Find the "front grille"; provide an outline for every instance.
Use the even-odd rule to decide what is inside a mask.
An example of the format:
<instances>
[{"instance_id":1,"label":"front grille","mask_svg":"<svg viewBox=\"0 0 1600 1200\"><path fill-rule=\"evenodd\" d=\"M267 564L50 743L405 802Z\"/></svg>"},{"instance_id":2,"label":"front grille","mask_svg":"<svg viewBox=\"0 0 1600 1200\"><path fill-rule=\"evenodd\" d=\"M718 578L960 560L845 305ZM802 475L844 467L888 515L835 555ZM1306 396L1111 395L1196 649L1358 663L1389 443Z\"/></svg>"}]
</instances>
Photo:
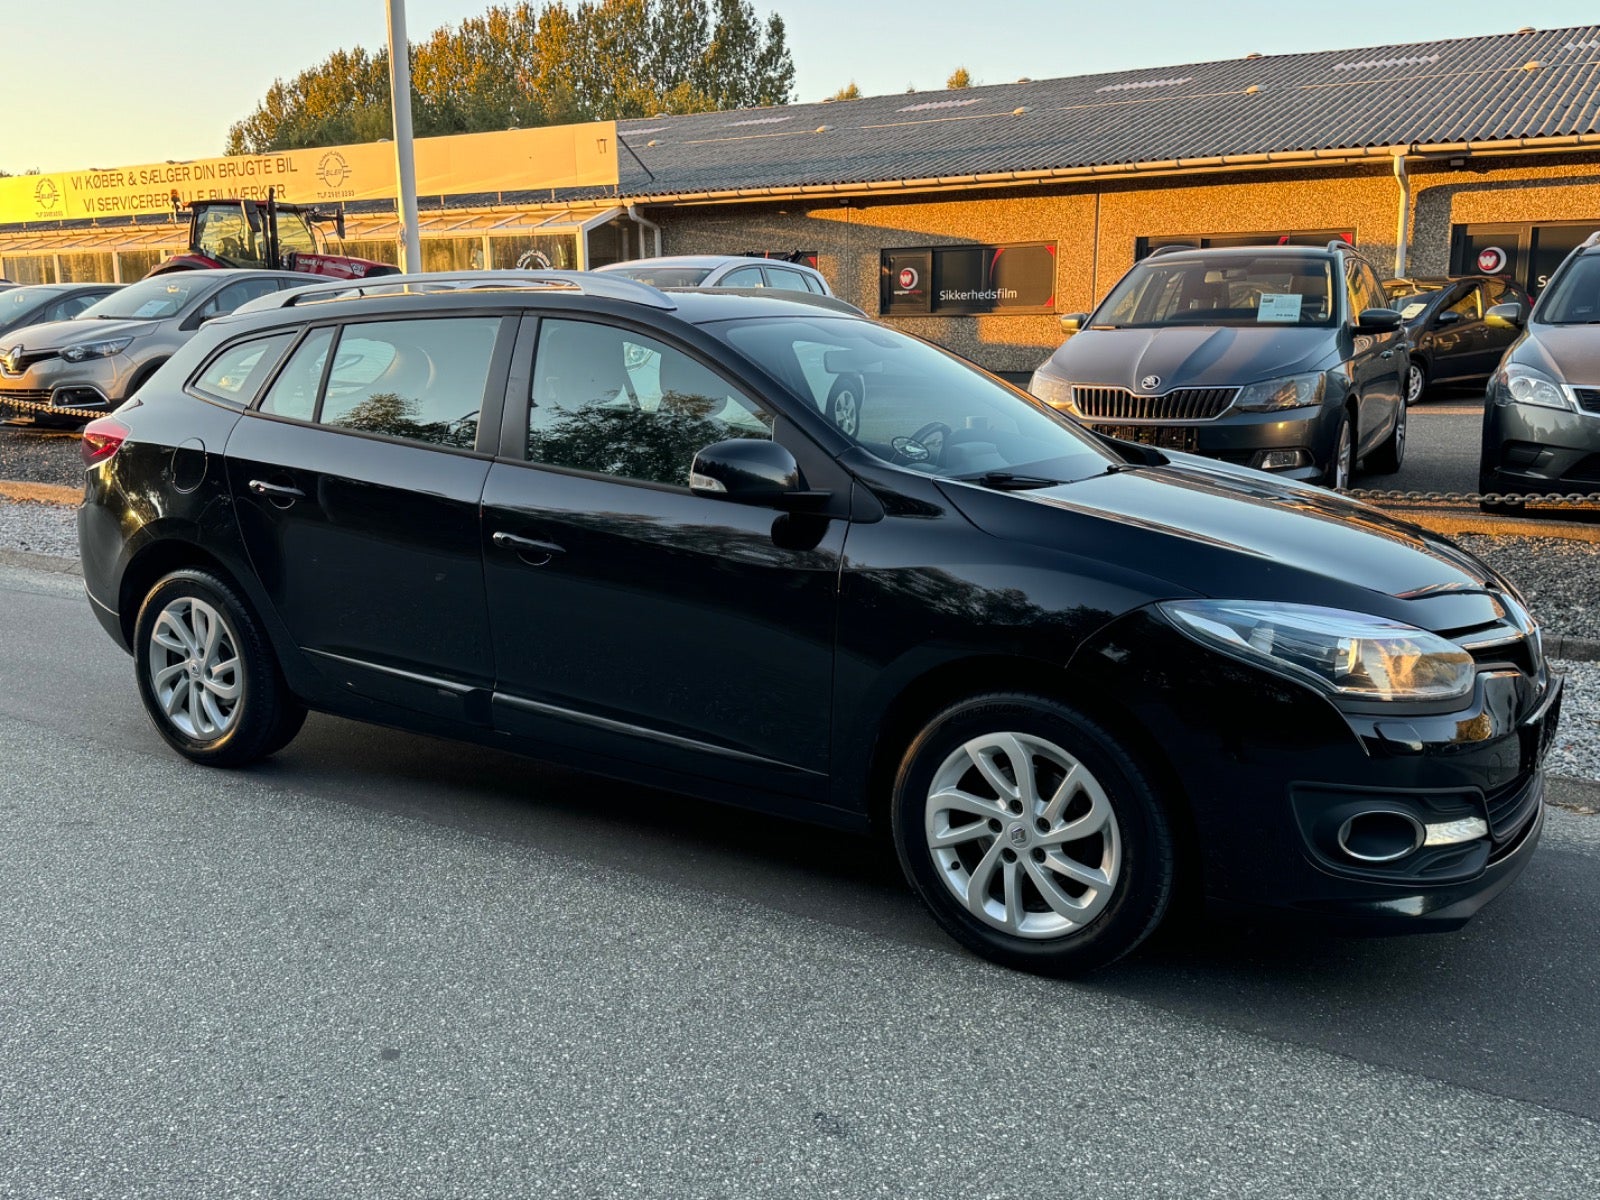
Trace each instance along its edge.
<instances>
[{"instance_id":1,"label":"front grille","mask_svg":"<svg viewBox=\"0 0 1600 1200\"><path fill-rule=\"evenodd\" d=\"M1501 843L1514 836L1532 818L1543 798L1543 775L1536 774L1531 777L1486 795L1487 814L1492 838L1495 843Z\"/></svg>"},{"instance_id":2,"label":"front grille","mask_svg":"<svg viewBox=\"0 0 1600 1200\"><path fill-rule=\"evenodd\" d=\"M1184 421L1213 419L1228 409L1237 394L1238 388L1204 388L1176 389L1163 395L1140 395L1123 388L1074 386L1073 391L1074 405L1085 418L1097 420L1140 421Z\"/></svg>"},{"instance_id":3,"label":"front grille","mask_svg":"<svg viewBox=\"0 0 1600 1200\"><path fill-rule=\"evenodd\" d=\"M1580 408L1589 413L1600 414L1600 388L1574 388Z\"/></svg>"},{"instance_id":4,"label":"front grille","mask_svg":"<svg viewBox=\"0 0 1600 1200\"><path fill-rule=\"evenodd\" d=\"M8 389L0 388L0 403L12 399L23 402L40 403L49 403L52 393L50 389Z\"/></svg>"}]
</instances>

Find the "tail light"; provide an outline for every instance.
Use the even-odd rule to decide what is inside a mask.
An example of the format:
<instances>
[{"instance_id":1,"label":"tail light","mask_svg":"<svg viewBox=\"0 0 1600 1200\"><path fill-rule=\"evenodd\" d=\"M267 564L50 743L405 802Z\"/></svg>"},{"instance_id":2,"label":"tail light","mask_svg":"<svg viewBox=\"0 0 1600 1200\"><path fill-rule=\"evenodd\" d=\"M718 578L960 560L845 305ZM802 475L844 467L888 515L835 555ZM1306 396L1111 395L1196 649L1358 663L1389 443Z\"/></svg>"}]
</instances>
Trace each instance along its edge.
<instances>
[{"instance_id":1,"label":"tail light","mask_svg":"<svg viewBox=\"0 0 1600 1200\"><path fill-rule=\"evenodd\" d=\"M84 429L81 436L81 455L86 466L93 466L108 460L117 452L130 434L128 427L112 417L103 417L89 423Z\"/></svg>"}]
</instances>

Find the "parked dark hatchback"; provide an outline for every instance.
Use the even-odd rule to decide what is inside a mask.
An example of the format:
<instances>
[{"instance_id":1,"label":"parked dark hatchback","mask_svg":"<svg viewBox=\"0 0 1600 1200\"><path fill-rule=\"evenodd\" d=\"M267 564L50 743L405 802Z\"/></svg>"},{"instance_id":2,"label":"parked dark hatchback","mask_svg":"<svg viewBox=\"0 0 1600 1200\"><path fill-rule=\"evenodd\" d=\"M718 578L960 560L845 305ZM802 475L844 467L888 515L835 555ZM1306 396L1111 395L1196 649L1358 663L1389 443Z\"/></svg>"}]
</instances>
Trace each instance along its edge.
<instances>
[{"instance_id":1,"label":"parked dark hatchback","mask_svg":"<svg viewBox=\"0 0 1600 1200\"><path fill-rule=\"evenodd\" d=\"M1481 493L1502 495L1600 492L1600 233L1593 234L1571 253L1554 274L1530 314L1519 304L1499 306L1489 317L1513 329L1525 326L1490 381L1485 404L1479 487ZM1483 507L1493 511L1521 507L1521 501L1484 500Z\"/></svg>"},{"instance_id":2,"label":"parked dark hatchback","mask_svg":"<svg viewBox=\"0 0 1600 1200\"><path fill-rule=\"evenodd\" d=\"M1527 295L1509 281L1493 276L1467 276L1461 277L1392 279L1384 282L1391 306L1400 312L1412 345L1405 386L1408 405L1419 402L1431 386L1479 383L1488 379L1517 335L1510 323L1487 320L1487 311L1496 305L1512 303L1530 304Z\"/></svg>"},{"instance_id":3,"label":"parked dark hatchback","mask_svg":"<svg viewBox=\"0 0 1600 1200\"><path fill-rule=\"evenodd\" d=\"M1343 241L1319 249L1284 246L1202 249L1166 246L1133 267L1092 314L1069 314L1061 320L1071 336L1034 374L1029 391L1098 431L1133 441L1196 453L1340 489L1347 488L1361 460L1374 473L1394 473L1403 461L1407 423L1404 390L1406 340L1375 271Z\"/></svg>"},{"instance_id":4,"label":"parked dark hatchback","mask_svg":"<svg viewBox=\"0 0 1600 1200\"><path fill-rule=\"evenodd\" d=\"M1296 913L1364 932L1457 928L1525 867L1541 831L1542 757L1556 722L1561 682L1547 671L1536 628L1509 584L1448 542L1325 492L1220 463L1097 438L1049 408L932 346L861 318L834 300L659 291L626 281L554 274L520 286L402 294L393 280L363 296L308 304L321 288L210 324L133 402L85 431L86 493L78 524L88 598L108 634L134 655L138 690L161 737L195 762L237 766L285 747L310 708L527 752L628 780L850 828L888 830L913 887L953 937L1001 963L1062 975L1109 961L1138 944L1171 909L1200 899ZM822 412L838 374L868 370L884 381L851 438Z\"/></svg>"}]
</instances>

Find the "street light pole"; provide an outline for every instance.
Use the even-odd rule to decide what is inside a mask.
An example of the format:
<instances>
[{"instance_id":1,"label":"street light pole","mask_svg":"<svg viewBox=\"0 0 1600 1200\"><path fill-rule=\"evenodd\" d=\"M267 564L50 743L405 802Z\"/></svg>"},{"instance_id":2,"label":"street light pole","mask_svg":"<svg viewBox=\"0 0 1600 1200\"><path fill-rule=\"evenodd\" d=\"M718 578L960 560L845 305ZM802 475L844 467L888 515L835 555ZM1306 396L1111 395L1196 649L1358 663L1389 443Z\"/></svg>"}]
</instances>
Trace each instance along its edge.
<instances>
[{"instance_id":1,"label":"street light pole","mask_svg":"<svg viewBox=\"0 0 1600 1200\"><path fill-rule=\"evenodd\" d=\"M395 147L402 227L400 270L407 273L420 272L422 268L416 188L410 89L409 43L405 23L404 0L387 0L389 60Z\"/></svg>"}]
</instances>

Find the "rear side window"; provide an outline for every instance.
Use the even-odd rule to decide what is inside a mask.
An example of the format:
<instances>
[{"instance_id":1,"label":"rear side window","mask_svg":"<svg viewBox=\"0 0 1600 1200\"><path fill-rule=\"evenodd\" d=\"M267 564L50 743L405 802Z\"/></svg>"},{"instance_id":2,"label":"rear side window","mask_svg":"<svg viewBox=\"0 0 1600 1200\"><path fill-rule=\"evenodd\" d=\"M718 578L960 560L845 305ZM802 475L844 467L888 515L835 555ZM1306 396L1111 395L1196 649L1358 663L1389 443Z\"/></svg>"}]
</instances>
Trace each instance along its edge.
<instances>
[{"instance_id":1,"label":"rear side window","mask_svg":"<svg viewBox=\"0 0 1600 1200\"><path fill-rule=\"evenodd\" d=\"M761 268L754 266L740 268L731 272L723 277L718 286L729 288L759 288L765 286Z\"/></svg>"},{"instance_id":2,"label":"rear side window","mask_svg":"<svg viewBox=\"0 0 1600 1200\"><path fill-rule=\"evenodd\" d=\"M767 272L771 286L777 289L799 291L807 291L806 280L801 273L782 268L768 267Z\"/></svg>"},{"instance_id":3,"label":"rear side window","mask_svg":"<svg viewBox=\"0 0 1600 1200\"><path fill-rule=\"evenodd\" d=\"M339 339L318 418L324 425L439 445L470 448L475 444L478 416L489 377L501 318L494 316L366 322L345 326Z\"/></svg>"},{"instance_id":4,"label":"rear side window","mask_svg":"<svg viewBox=\"0 0 1600 1200\"><path fill-rule=\"evenodd\" d=\"M314 418L318 393L334 331L330 328L319 328L310 332L295 351L284 369L275 381L260 405L260 412L307 421Z\"/></svg>"},{"instance_id":5,"label":"rear side window","mask_svg":"<svg viewBox=\"0 0 1600 1200\"><path fill-rule=\"evenodd\" d=\"M245 405L257 392L295 336L291 331L242 342L226 347L213 357L191 384L193 390L213 399L232 404Z\"/></svg>"}]
</instances>

